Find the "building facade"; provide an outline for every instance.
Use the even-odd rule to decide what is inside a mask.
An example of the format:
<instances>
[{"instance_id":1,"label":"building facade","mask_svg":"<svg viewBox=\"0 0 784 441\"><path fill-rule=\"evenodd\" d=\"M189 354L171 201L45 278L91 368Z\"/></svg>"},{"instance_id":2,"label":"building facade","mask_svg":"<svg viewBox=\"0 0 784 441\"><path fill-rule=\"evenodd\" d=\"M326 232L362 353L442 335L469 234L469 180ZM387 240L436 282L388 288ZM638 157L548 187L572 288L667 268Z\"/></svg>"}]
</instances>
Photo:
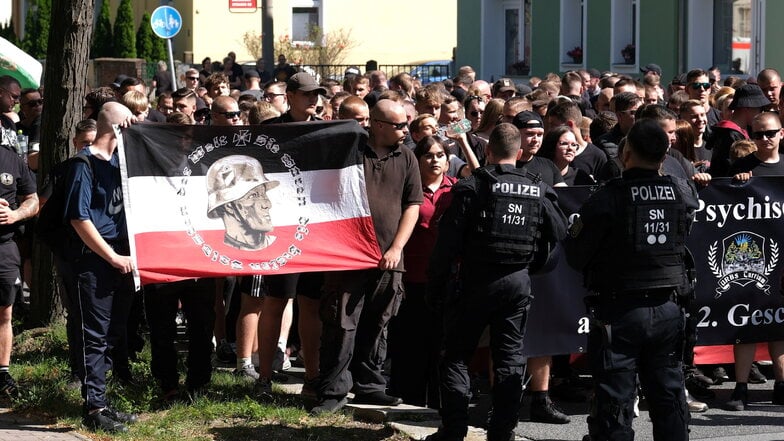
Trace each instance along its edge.
<instances>
[{"instance_id":1,"label":"building facade","mask_svg":"<svg viewBox=\"0 0 784 441\"><path fill-rule=\"evenodd\" d=\"M436 0L432 1L400 0L393 2L358 2L351 0L268 0L274 24L273 34L275 39L287 37L292 41L307 44L308 29L315 24L326 33L342 30L350 33L354 47L348 51L343 63L363 66L371 58L382 64L412 64L423 61L452 59L456 42L457 0ZM262 29L262 0L134 0L132 4L137 28L145 11L150 13L157 7L163 4L175 7L183 16L183 29L172 39L174 58L187 63L199 63L204 57L211 57L213 61L222 59L230 51L235 51L240 62L255 61L256 55L248 52L242 38L247 32L260 36L266 31ZM29 6L29 0L10 0L11 8L0 8L0 14L14 17L18 35L23 35L22 25ZM110 0L110 16L113 24L120 0ZM100 7L101 1L96 1L96 8Z\"/></svg>"},{"instance_id":2,"label":"building facade","mask_svg":"<svg viewBox=\"0 0 784 441\"><path fill-rule=\"evenodd\" d=\"M725 73L742 73L754 75L765 67L784 69L784 54L777 48L784 35L784 27L777 21L784 17L784 2L772 0L458 0L458 26L456 65L472 64L482 78L495 79L504 76L529 76L589 67L627 74L638 74L640 67L653 62L662 66L664 80L694 68L717 66Z\"/></svg>"}]
</instances>

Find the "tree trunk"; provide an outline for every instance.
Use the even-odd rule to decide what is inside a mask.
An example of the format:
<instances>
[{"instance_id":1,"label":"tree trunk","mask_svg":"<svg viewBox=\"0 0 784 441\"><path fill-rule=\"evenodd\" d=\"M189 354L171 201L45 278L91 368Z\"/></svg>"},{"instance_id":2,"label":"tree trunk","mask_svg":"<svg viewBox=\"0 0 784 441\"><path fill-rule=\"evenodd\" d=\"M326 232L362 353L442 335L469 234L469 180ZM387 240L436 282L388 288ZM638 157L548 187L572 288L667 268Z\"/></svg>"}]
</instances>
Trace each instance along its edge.
<instances>
[{"instance_id":1,"label":"tree trunk","mask_svg":"<svg viewBox=\"0 0 784 441\"><path fill-rule=\"evenodd\" d=\"M46 101L42 115L38 178L39 187L53 166L68 157L71 153L70 140L73 129L82 118L82 108L88 77L88 59L91 40L94 2L89 0L52 0L51 23L48 44L47 59L43 82ZM63 314L50 251L36 240L33 252L33 285L31 289L31 321L35 324L44 325Z\"/></svg>"}]
</instances>

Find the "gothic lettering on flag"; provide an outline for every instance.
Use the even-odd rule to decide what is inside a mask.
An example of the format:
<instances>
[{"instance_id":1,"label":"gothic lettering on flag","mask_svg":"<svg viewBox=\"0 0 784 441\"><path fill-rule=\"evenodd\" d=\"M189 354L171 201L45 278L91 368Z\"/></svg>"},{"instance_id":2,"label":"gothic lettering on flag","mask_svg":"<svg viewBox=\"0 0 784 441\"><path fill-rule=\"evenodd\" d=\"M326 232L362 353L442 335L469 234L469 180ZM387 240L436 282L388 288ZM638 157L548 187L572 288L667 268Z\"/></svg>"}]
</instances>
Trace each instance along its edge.
<instances>
[{"instance_id":1,"label":"gothic lettering on flag","mask_svg":"<svg viewBox=\"0 0 784 441\"><path fill-rule=\"evenodd\" d=\"M352 121L228 127L157 124L134 125L123 132L119 145L124 202L131 248L142 284L178 280L184 278L362 269L376 266L380 256L367 201L362 158L357 149L367 141L367 133Z\"/></svg>"}]
</instances>

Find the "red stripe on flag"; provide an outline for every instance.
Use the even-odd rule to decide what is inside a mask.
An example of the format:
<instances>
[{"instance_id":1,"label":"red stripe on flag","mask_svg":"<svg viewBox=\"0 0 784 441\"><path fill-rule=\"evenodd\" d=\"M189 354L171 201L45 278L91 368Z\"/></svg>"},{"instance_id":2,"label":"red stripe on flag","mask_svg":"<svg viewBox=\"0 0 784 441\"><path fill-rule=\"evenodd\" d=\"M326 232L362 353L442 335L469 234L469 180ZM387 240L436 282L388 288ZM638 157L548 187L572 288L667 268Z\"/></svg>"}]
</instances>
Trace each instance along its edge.
<instances>
[{"instance_id":1,"label":"red stripe on flag","mask_svg":"<svg viewBox=\"0 0 784 441\"><path fill-rule=\"evenodd\" d=\"M370 216L301 226L276 227L270 234L276 237L275 241L263 250L255 251L239 250L223 243L224 230L198 231L194 236L182 231L138 233L135 237L137 263L143 284L168 282L190 278L232 276L254 274L278 274L323 271L333 271L363 269L376 267L381 256Z\"/></svg>"}]
</instances>

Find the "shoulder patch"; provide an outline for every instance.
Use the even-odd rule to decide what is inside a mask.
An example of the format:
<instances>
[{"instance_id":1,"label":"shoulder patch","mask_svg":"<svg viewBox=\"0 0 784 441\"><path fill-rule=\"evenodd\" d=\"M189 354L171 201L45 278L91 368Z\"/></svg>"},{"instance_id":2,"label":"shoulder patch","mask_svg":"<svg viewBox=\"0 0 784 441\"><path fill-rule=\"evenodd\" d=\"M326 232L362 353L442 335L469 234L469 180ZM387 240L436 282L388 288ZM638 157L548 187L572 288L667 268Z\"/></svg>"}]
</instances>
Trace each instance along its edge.
<instances>
[{"instance_id":1,"label":"shoulder patch","mask_svg":"<svg viewBox=\"0 0 784 441\"><path fill-rule=\"evenodd\" d=\"M0 174L0 183L3 185L9 186L13 185L14 181L14 176L11 174L7 173L4 173Z\"/></svg>"}]
</instances>

